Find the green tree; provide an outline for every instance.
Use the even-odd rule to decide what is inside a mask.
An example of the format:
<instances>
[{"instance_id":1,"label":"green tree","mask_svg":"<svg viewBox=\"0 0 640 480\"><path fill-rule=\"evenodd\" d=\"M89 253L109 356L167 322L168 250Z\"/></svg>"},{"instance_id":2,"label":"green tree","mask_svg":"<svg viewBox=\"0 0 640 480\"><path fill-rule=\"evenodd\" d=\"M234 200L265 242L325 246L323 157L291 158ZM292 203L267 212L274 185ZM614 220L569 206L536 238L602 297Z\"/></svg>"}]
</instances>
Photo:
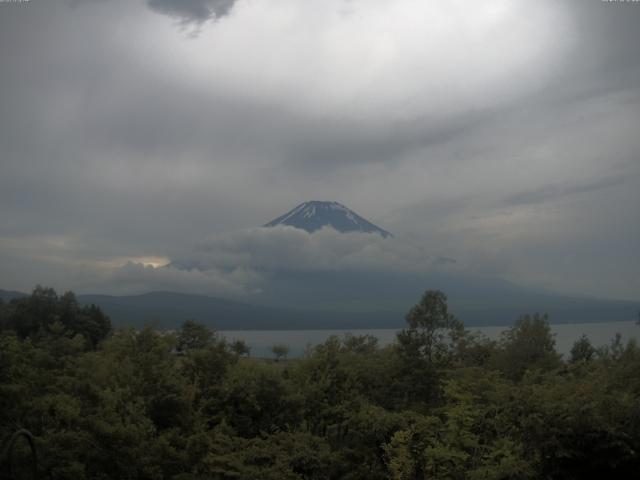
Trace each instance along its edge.
<instances>
[{"instance_id":1,"label":"green tree","mask_svg":"<svg viewBox=\"0 0 640 480\"><path fill-rule=\"evenodd\" d=\"M0 324L1 328L15 331L20 338L29 337L37 341L52 335L57 337L64 336L70 339L80 334L86 342L86 347L93 349L112 332L111 320L95 305L79 305L75 296L72 292L67 292L59 297L53 289L37 286L29 297L12 299L3 309L2 320Z\"/></svg>"},{"instance_id":2,"label":"green tree","mask_svg":"<svg viewBox=\"0 0 640 480\"><path fill-rule=\"evenodd\" d=\"M555 348L555 340L550 328L547 315L523 315L511 328L502 333L500 344L502 349L498 354L497 365L511 380L520 380L526 371L530 369L538 369L544 371L551 370L560 366L560 357Z\"/></svg>"},{"instance_id":3,"label":"green tree","mask_svg":"<svg viewBox=\"0 0 640 480\"><path fill-rule=\"evenodd\" d=\"M17 298L10 301L7 309L6 327L11 330L15 331L20 338L32 337L35 338L46 334L47 327L55 322L59 317L57 309L58 303L58 297L55 291L51 288L46 288L39 285L32 291L30 296L22 298Z\"/></svg>"},{"instance_id":4,"label":"green tree","mask_svg":"<svg viewBox=\"0 0 640 480\"><path fill-rule=\"evenodd\" d=\"M397 340L395 349L398 359L396 364L398 368L393 376L394 389L397 393L396 402L403 407L424 408L437 402L441 392L441 383L444 369L451 367L459 349L460 340L464 337L464 325L449 312L446 294L436 290L428 290L422 296L419 303L412 308L406 316L408 327L397 334Z\"/></svg>"},{"instance_id":5,"label":"green tree","mask_svg":"<svg viewBox=\"0 0 640 480\"><path fill-rule=\"evenodd\" d=\"M347 352L363 355L367 355L375 353L378 348L378 338L370 334L362 335L354 335L350 333L346 333L342 341L343 345L343 350Z\"/></svg>"},{"instance_id":6,"label":"green tree","mask_svg":"<svg viewBox=\"0 0 640 480\"><path fill-rule=\"evenodd\" d=\"M224 340L211 341L207 348L190 350L181 358L180 367L181 373L189 382L189 395L193 402L207 412L213 412L215 408L215 399L218 395L226 379L228 371L238 361L238 355L231 351Z\"/></svg>"},{"instance_id":7,"label":"green tree","mask_svg":"<svg viewBox=\"0 0 640 480\"><path fill-rule=\"evenodd\" d=\"M420 302L410 309L406 317L409 328L401 331L398 335L399 345L412 356L419 356L431 363L448 360L453 353L457 342L464 332L464 325L448 311L447 297L443 292L435 290L428 290L423 295Z\"/></svg>"},{"instance_id":8,"label":"green tree","mask_svg":"<svg viewBox=\"0 0 640 480\"><path fill-rule=\"evenodd\" d=\"M202 349L206 348L211 345L214 339L214 332L205 325L194 320L190 319L183 322L177 333L177 349L183 352L191 350Z\"/></svg>"},{"instance_id":9,"label":"green tree","mask_svg":"<svg viewBox=\"0 0 640 480\"><path fill-rule=\"evenodd\" d=\"M302 432L280 432L249 439L245 439L215 431L210 451L203 461L203 467L200 475L194 478L236 479L285 480L324 480L336 477L332 474L335 457L325 439Z\"/></svg>"},{"instance_id":10,"label":"green tree","mask_svg":"<svg viewBox=\"0 0 640 480\"><path fill-rule=\"evenodd\" d=\"M258 435L262 432L269 433L280 431L293 431L300 422L301 397L295 393L292 384L283 377L281 368L273 364L241 362L231 367L212 410L219 415L218 421L227 423L238 435L249 438Z\"/></svg>"},{"instance_id":11,"label":"green tree","mask_svg":"<svg viewBox=\"0 0 640 480\"><path fill-rule=\"evenodd\" d=\"M271 351L274 355L277 362L278 361L283 358L286 359L290 351L288 346L284 344L276 344L271 347Z\"/></svg>"},{"instance_id":12,"label":"green tree","mask_svg":"<svg viewBox=\"0 0 640 480\"><path fill-rule=\"evenodd\" d=\"M231 343L230 347L231 349L236 355L241 356L250 356L251 349L247 343L245 341L241 340L236 340Z\"/></svg>"},{"instance_id":13,"label":"green tree","mask_svg":"<svg viewBox=\"0 0 640 480\"><path fill-rule=\"evenodd\" d=\"M574 344L570 352L570 363L591 361L595 357L596 349L594 348L586 335L582 335Z\"/></svg>"}]
</instances>

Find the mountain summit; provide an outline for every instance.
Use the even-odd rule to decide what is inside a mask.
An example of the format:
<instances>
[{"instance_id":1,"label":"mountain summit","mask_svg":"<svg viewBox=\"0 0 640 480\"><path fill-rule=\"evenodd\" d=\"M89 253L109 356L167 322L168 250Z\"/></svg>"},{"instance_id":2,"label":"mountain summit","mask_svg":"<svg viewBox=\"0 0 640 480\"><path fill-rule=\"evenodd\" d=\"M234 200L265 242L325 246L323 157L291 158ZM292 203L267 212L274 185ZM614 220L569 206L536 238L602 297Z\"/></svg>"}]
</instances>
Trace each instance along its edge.
<instances>
[{"instance_id":1,"label":"mountain summit","mask_svg":"<svg viewBox=\"0 0 640 480\"><path fill-rule=\"evenodd\" d=\"M340 203L324 201L309 201L301 204L290 211L266 224L264 227L274 227L278 225L287 225L302 229L310 233L320 229L324 226L330 226L341 233L354 232L376 233L381 235L385 238L393 235L371 223Z\"/></svg>"}]
</instances>

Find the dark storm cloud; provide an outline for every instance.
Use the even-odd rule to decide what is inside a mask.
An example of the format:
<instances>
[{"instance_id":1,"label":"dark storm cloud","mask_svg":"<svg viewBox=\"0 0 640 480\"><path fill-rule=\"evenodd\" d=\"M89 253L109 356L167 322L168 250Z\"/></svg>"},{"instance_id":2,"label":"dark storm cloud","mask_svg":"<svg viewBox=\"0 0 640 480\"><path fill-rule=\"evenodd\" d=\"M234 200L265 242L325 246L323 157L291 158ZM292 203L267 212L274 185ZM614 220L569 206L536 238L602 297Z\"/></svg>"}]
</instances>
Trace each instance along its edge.
<instances>
[{"instance_id":1,"label":"dark storm cloud","mask_svg":"<svg viewBox=\"0 0 640 480\"><path fill-rule=\"evenodd\" d=\"M145 1L148 7L155 12L175 18L184 24L191 23L201 24L209 20L220 18L229 14L237 0L137 0L141 2ZM112 0L68 0L71 6L74 7L86 4L105 2Z\"/></svg>"},{"instance_id":2,"label":"dark storm cloud","mask_svg":"<svg viewBox=\"0 0 640 480\"><path fill-rule=\"evenodd\" d=\"M183 22L190 22L201 23L211 19L222 17L230 13L236 0L147 0L147 3L151 9L159 13L165 14L176 18Z\"/></svg>"}]
</instances>

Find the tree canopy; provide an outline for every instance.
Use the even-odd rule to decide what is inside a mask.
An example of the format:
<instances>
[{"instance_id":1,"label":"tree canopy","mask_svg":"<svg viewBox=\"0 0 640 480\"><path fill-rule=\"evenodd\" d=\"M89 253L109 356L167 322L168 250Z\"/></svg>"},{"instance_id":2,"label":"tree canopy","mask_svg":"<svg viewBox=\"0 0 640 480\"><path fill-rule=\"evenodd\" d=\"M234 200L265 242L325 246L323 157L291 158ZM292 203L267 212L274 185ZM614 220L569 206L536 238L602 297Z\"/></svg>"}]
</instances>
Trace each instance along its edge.
<instances>
[{"instance_id":1,"label":"tree canopy","mask_svg":"<svg viewBox=\"0 0 640 480\"><path fill-rule=\"evenodd\" d=\"M305 357L286 361L246 357L246 351L195 321L186 321L177 332L161 332L152 328L111 330L106 316L95 307L78 305L72 293L59 296L52 290L38 287L30 297L0 303L0 443L21 427L33 433L39 453L41 477L60 479L274 479L471 479L537 479L634 478L639 468L640 430L640 349L633 340L625 344L618 337L606 348L594 349L585 337L578 340L566 362L556 351L546 315L524 315L496 342L471 333L449 312L443 292L427 292L407 315L407 327L392 345L380 347L373 336L335 336L311 349ZM6 465L0 456L0 473Z\"/></svg>"}]
</instances>

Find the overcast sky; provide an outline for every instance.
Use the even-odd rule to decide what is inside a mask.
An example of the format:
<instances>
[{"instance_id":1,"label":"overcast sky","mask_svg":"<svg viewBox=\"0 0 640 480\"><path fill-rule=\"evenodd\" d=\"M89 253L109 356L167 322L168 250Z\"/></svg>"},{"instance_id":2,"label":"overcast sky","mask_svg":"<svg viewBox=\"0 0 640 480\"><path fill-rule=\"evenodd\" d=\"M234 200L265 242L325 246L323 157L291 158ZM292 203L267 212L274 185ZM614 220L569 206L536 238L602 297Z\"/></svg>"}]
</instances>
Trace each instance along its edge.
<instances>
[{"instance_id":1,"label":"overcast sky","mask_svg":"<svg viewBox=\"0 0 640 480\"><path fill-rule=\"evenodd\" d=\"M128 293L164 289L243 297L260 290L260 269L286 261L305 268L430 269L446 257L460 271L503 278L519 284L563 293L638 300L640 293L640 3L587 0L388 1L384 0L33 0L0 5L0 288L30 290L37 282L80 292ZM287 230L264 233L258 227L306 200L337 200L396 236L389 241L363 236L340 237L326 231L315 236ZM207 267L185 271L190 258Z\"/></svg>"}]
</instances>

